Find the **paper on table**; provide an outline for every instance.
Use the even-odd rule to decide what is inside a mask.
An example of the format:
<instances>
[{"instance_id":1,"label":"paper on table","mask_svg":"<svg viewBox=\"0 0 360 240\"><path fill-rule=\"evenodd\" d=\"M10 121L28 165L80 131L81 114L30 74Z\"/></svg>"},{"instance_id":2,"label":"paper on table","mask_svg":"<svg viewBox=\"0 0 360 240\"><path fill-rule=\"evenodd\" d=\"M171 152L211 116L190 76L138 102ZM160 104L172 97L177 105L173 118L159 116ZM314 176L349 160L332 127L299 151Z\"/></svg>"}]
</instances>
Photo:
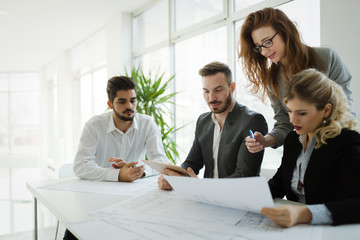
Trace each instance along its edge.
<instances>
[{"instance_id":1,"label":"paper on table","mask_svg":"<svg viewBox=\"0 0 360 240\"><path fill-rule=\"evenodd\" d=\"M146 239L199 239L191 235L202 236L204 240L218 239L225 240L238 240L242 239L251 240L268 240L272 239L283 240L301 240L305 239L312 240L316 240L321 239L322 227L310 225L297 225L288 229L278 226L269 219L258 213L253 213L238 209L228 208L177 198L171 198L164 196L165 190L157 193L151 192L131 198L90 213L96 218L100 218L109 223L137 234L143 232L145 228L154 233L146 233ZM174 229L179 230L178 234L183 235L178 237L173 233ZM174 237L157 236L158 233L164 235L169 234ZM224 238L219 237L217 233L222 233ZM127 239L135 239L133 238L124 238Z\"/></svg>"},{"instance_id":2,"label":"paper on table","mask_svg":"<svg viewBox=\"0 0 360 240\"><path fill-rule=\"evenodd\" d=\"M213 231L199 229L195 227L192 228L188 227L181 227L174 225L153 223L115 217L109 217L102 219L93 219L85 221L70 223L69 228L74 234L75 231L80 239L95 240L102 239L113 240L117 240L121 235L121 239L146 240L173 239L209 240L234 240L232 239L241 240L249 240L249 238L243 238L239 235L222 232L217 228L213 229Z\"/></svg>"},{"instance_id":3,"label":"paper on table","mask_svg":"<svg viewBox=\"0 0 360 240\"><path fill-rule=\"evenodd\" d=\"M259 213L262 207L274 207L274 203L272 199L268 184L265 178L261 177L235 178L212 179L208 178L202 179L185 177L169 176L163 175L177 193L188 199L200 202L226 207L246 210Z\"/></svg>"}]
</instances>

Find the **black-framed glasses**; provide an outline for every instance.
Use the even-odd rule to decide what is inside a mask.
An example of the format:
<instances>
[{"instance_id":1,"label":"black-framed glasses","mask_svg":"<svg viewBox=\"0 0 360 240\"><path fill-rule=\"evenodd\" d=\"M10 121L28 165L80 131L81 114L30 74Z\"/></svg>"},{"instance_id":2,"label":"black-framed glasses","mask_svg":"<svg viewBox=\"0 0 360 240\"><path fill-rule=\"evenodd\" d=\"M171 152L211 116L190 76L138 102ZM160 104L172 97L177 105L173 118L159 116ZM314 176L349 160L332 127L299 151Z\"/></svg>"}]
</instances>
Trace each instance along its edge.
<instances>
[{"instance_id":1,"label":"black-framed glasses","mask_svg":"<svg viewBox=\"0 0 360 240\"><path fill-rule=\"evenodd\" d=\"M261 45L253 47L253 50L256 52L261 52L262 47L266 48L270 48L273 44L273 40L274 38L278 33L277 31L272 37L261 44Z\"/></svg>"}]
</instances>

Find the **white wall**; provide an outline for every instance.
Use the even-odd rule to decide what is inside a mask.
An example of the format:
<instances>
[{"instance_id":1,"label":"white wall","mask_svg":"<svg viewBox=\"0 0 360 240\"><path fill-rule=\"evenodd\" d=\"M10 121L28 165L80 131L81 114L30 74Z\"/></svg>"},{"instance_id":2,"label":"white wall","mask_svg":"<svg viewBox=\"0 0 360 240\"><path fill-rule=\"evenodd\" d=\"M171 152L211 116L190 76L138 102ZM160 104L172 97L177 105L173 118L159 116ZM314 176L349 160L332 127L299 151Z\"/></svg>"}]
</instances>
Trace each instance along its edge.
<instances>
[{"instance_id":1,"label":"white wall","mask_svg":"<svg viewBox=\"0 0 360 240\"><path fill-rule=\"evenodd\" d=\"M43 113L41 117L42 135L42 147L40 167L44 169L54 169L63 163L72 161L74 148L74 137L73 127L75 119L73 113L73 109L76 104L74 100L73 87L74 78L71 71L70 62L69 51L65 50L58 54L57 59L45 66L40 70L41 82L41 112ZM53 81L55 75L57 79L57 93L53 92L55 91Z\"/></svg>"},{"instance_id":2,"label":"white wall","mask_svg":"<svg viewBox=\"0 0 360 240\"><path fill-rule=\"evenodd\" d=\"M321 46L325 46L333 48L339 53L349 68L352 75L352 82L351 86L353 101L353 107L356 113L360 116L360 57L359 59L360 51L360 46L357 45L360 43L360 16L359 12L360 8L360 0L321 0L320 5L320 12Z\"/></svg>"},{"instance_id":3,"label":"white wall","mask_svg":"<svg viewBox=\"0 0 360 240\"><path fill-rule=\"evenodd\" d=\"M80 42L75 46L70 49L69 53L69 57L71 65L71 70L74 71L80 70L82 68L104 60L106 56L106 37L104 29L100 29L84 40Z\"/></svg>"}]
</instances>

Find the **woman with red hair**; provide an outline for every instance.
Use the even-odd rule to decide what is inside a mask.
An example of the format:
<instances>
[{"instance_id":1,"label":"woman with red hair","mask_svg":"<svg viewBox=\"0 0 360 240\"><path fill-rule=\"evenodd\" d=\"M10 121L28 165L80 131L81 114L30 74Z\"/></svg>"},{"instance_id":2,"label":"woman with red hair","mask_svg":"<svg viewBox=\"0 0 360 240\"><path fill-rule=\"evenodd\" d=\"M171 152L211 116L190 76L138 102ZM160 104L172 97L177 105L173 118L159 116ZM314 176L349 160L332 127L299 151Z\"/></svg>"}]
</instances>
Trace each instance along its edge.
<instances>
[{"instance_id":1,"label":"woman with red hair","mask_svg":"<svg viewBox=\"0 0 360 240\"><path fill-rule=\"evenodd\" d=\"M299 33L295 25L281 10L272 8L265 8L248 15L241 29L240 43L238 50L238 56L242 63L245 74L250 83L252 93L258 95L263 100L268 96L275 114L274 118L276 121L273 130L264 136L260 132L255 132L254 138L246 137L246 144L249 151L253 153L261 151L266 147L277 147L282 145L288 133L293 130L293 126L289 121L289 117L285 106L283 102L285 88L290 78L295 74L307 68L314 68L324 73L327 77L331 79L341 86L347 97L350 107L352 102L350 88L351 76L349 71L342 59L333 49L321 47L310 47L303 43Z\"/></svg>"}]
</instances>

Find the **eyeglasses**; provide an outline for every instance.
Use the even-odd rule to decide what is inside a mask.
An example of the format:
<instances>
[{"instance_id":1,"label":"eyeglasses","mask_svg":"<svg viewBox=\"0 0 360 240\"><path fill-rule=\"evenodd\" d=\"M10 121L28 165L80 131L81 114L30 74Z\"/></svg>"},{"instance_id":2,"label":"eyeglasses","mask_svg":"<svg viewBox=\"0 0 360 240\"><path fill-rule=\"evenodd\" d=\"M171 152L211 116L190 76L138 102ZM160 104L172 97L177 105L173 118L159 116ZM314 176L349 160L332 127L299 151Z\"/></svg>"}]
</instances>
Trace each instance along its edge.
<instances>
[{"instance_id":1,"label":"eyeglasses","mask_svg":"<svg viewBox=\"0 0 360 240\"><path fill-rule=\"evenodd\" d=\"M270 48L273 44L273 40L274 38L278 33L277 31L271 38L265 41L265 42L258 46L253 47L253 50L256 52L260 52L262 51L262 47L266 48Z\"/></svg>"}]
</instances>

